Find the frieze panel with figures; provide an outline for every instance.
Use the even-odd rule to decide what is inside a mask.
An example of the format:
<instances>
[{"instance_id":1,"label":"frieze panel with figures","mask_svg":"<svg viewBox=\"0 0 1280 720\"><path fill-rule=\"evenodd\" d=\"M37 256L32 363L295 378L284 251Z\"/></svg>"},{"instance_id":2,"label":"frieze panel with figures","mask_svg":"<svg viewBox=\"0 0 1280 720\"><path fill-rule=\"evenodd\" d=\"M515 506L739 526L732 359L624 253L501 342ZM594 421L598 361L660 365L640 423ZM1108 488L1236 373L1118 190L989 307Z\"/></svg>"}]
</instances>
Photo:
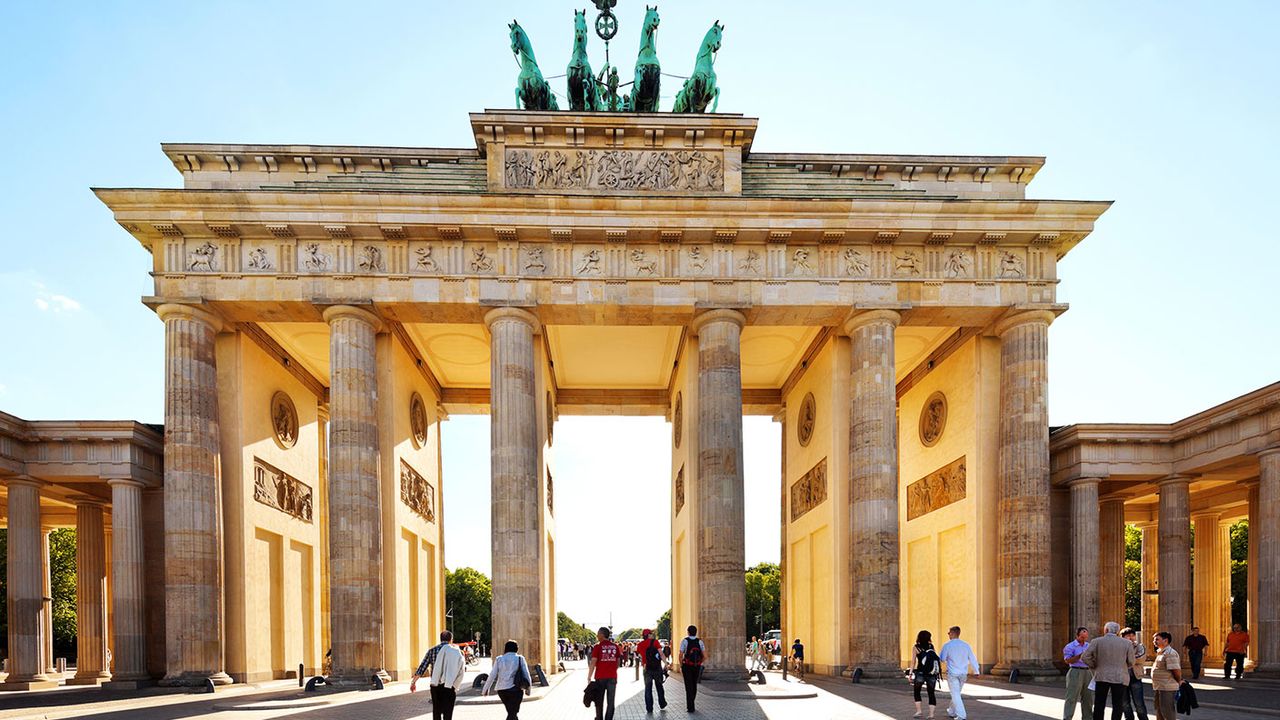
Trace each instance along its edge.
<instances>
[{"instance_id":1,"label":"frieze panel with figures","mask_svg":"<svg viewBox=\"0 0 1280 720\"><path fill-rule=\"evenodd\" d=\"M907 519L912 520L966 498L967 479L966 474L966 457L962 457L914 482L907 486Z\"/></svg>"},{"instance_id":2,"label":"frieze panel with figures","mask_svg":"<svg viewBox=\"0 0 1280 720\"><path fill-rule=\"evenodd\" d=\"M400 487L400 496L402 501L411 510L429 522L435 522L435 487L401 458Z\"/></svg>"},{"instance_id":3,"label":"frieze panel with figures","mask_svg":"<svg viewBox=\"0 0 1280 720\"><path fill-rule=\"evenodd\" d=\"M724 158L721 152L694 150L661 150L643 151L621 150L533 149L507 148L504 158L504 184L507 189L625 191L654 191L700 193L724 191Z\"/></svg>"},{"instance_id":4,"label":"frieze panel with figures","mask_svg":"<svg viewBox=\"0 0 1280 720\"><path fill-rule=\"evenodd\" d=\"M255 456L254 461L254 499L258 502L276 509L298 519L308 523L313 522L312 487Z\"/></svg>"},{"instance_id":5,"label":"frieze panel with figures","mask_svg":"<svg viewBox=\"0 0 1280 720\"><path fill-rule=\"evenodd\" d=\"M790 498L791 520L795 521L827 499L827 461L824 457L820 462L792 485Z\"/></svg>"}]
</instances>

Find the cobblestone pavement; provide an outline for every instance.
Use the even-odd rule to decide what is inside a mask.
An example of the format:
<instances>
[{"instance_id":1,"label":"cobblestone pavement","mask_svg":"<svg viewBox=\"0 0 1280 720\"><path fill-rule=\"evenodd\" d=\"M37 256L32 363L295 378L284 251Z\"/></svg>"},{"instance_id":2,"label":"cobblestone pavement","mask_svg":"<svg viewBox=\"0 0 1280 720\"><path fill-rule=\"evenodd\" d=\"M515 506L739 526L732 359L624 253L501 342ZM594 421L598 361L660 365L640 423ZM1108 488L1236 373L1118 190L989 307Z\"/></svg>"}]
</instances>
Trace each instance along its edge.
<instances>
[{"instance_id":1,"label":"cobblestone pavement","mask_svg":"<svg viewBox=\"0 0 1280 720\"><path fill-rule=\"evenodd\" d=\"M92 718L96 720L182 720L186 718L213 718L219 720L268 720L275 717L296 720L407 720L432 717L426 693L408 694L408 683L393 683L385 691L308 695L282 682L263 687L243 687L208 695L153 694L127 699L114 698L99 690L70 689L51 692L0 696L0 718ZM687 715L683 703L683 685L675 678L667 681L669 707L651 716L645 714L642 683L634 680L634 673L624 670L618 687L616 720L681 720L688 717L704 720L877 720L885 718L910 719L914 710L906 683L885 686L855 685L830 679L816 679L810 686L818 696L804 699L756 699L699 693L696 715ZM971 720L1036 720L1062 717L1062 689L1059 684L1021 685L986 682L966 686L966 702ZM1198 687L1202 704L1232 704L1236 708L1202 708L1195 712L1195 720L1280 717L1280 685L1256 684L1228 688L1217 681ZM525 703L520 715L523 720L591 720L595 715L580 704L586 675L580 663L571 664L571 672L540 699ZM454 715L459 720L501 720L506 716L500 704L461 704ZM938 720L945 720L946 693L939 692ZM774 676L770 686L780 685L780 678ZM470 690L464 697L474 699Z\"/></svg>"}]
</instances>

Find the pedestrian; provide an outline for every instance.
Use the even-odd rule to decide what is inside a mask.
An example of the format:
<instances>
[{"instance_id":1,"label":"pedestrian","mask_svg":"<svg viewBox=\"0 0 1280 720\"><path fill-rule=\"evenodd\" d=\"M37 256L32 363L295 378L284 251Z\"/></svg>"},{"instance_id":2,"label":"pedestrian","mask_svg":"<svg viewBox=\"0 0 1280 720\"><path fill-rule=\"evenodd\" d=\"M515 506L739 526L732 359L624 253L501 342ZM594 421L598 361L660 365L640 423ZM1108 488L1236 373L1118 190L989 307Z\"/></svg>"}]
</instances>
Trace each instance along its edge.
<instances>
[{"instance_id":1,"label":"pedestrian","mask_svg":"<svg viewBox=\"0 0 1280 720\"><path fill-rule=\"evenodd\" d=\"M1182 678L1180 656L1171 646L1173 636L1167 632L1158 632L1152 639L1158 651L1151 667L1151 675L1157 720L1177 720L1176 709L1176 697Z\"/></svg>"},{"instance_id":2,"label":"pedestrian","mask_svg":"<svg viewBox=\"0 0 1280 720\"><path fill-rule=\"evenodd\" d=\"M976 675L982 672L971 646L960 638L961 628L953 625L948 632L949 641L943 645L939 654L940 661L945 663L948 689L951 696L951 704L948 710L948 715L963 720L967 717L962 697L962 691L971 667Z\"/></svg>"},{"instance_id":3,"label":"pedestrian","mask_svg":"<svg viewBox=\"0 0 1280 720\"><path fill-rule=\"evenodd\" d=\"M603 691L597 693L596 710L596 720L613 720L614 714L619 662L621 650L619 646L611 640L609 627L599 627L597 635L597 644L592 648L588 670L588 681L595 680Z\"/></svg>"},{"instance_id":4,"label":"pedestrian","mask_svg":"<svg viewBox=\"0 0 1280 720\"><path fill-rule=\"evenodd\" d=\"M697 685L700 680L706 653L705 643L697 637L698 630L696 626L690 625L687 629L688 636L681 641L678 658L685 687L687 712L691 713L695 712L695 702L697 690Z\"/></svg>"},{"instance_id":5,"label":"pedestrian","mask_svg":"<svg viewBox=\"0 0 1280 720\"><path fill-rule=\"evenodd\" d=\"M518 653L519 648L517 642L510 640L505 643L504 654L494 659L489 676L482 690L482 695L488 695L495 690L507 711L507 720L517 720L523 696L531 694L531 678L525 658Z\"/></svg>"},{"instance_id":6,"label":"pedestrian","mask_svg":"<svg viewBox=\"0 0 1280 720\"><path fill-rule=\"evenodd\" d=\"M1131 642L1134 647L1135 665L1130 670L1128 701L1125 708L1125 720L1135 720L1135 715L1140 720L1148 720L1145 703L1143 682L1139 674L1142 662L1146 656L1146 649L1137 639L1136 631L1127 627L1121 631L1121 637Z\"/></svg>"},{"instance_id":7,"label":"pedestrian","mask_svg":"<svg viewBox=\"0 0 1280 720\"><path fill-rule=\"evenodd\" d=\"M655 685L660 709L667 707L664 685L666 674L666 662L663 656L661 642L655 637L650 629L644 629L642 633L643 639L638 647L639 656L643 665L644 683L644 698L647 713L653 713L653 692Z\"/></svg>"},{"instance_id":8,"label":"pedestrian","mask_svg":"<svg viewBox=\"0 0 1280 720\"><path fill-rule=\"evenodd\" d=\"M751 670L755 670L760 669L759 665L760 651L760 642L757 636L752 636L751 640L748 647L748 655L751 661Z\"/></svg>"},{"instance_id":9,"label":"pedestrian","mask_svg":"<svg viewBox=\"0 0 1280 720\"><path fill-rule=\"evenodd\" d=\"M1232 625L1232 630L1228 633L1224 649L1224 679L1230 679L1233 660L1236 667L1235 679L1242 679L1244 672L1244 662L1250 640L1248 633L1238 623Z\"/></svg>"},{"instance_id":10,"label":"pedestrian","mask_svg":"<svg viewBox=\"0 0 1280 720\"><path fill-rule=\"evenodd\" d=\"M1066 695L1064 707L1063 720L1072 720L1075 714L1075 705L1080 705L1080 715L1082 719L1092 717L1094 698L1090 687L1093 678L1092 673L1081 658L1088 646L1089 632L1086 627L1077 627L1076 639L1063 648L1063 658L1068 667L1066 678Z\"/></svg>"},{"instance_id":11,"label":"pedestrian","mask_svg":"<svg viewBox=\"0 0 1280 720\"><path fill-rule=\"evenodd\" d=\"M764 638L759 641L758 654L759 669L766 671L770 670L771 662L770 641Z\"/></svg>"},{"instance_id":12,"label":"pedestrian","mask_svg":"<svg viewBox=\"0 0 1280 720\"><path fill-rule=\"evenodd\" d=\"M1093 720L1103 720L1109 695L1112 708L1111 720L1121 720L1125 706L1131 672L1135 662L1135 649L1133 643L1120 637L1120 625L1114 621L1104 624L1104 635L1091 641L1081 658L1092 671L1095 687L1094 691Z\"/></svg>"},{"instance_id":13,"label":"pedestrian","mask_svg":"<svg viewBox=\"0 0 1280 720\"><path fill-rule=\"evenodd\" d=\"M429 649L424 655L420 663L416 669L412 677L410 687L410 692L415 692L417 683L420 678L428 676L429 668L433 667L437 656L441 648L451 642L453 637L451 632L446 630L440 634L440 643Z\"/></svg>"},{"instance_id":14,"label":"pedestrian","mask_svg":"<svg viewBox=\"0 0 1280 720\"><path fill-rule=\"evenodd\" d=\"M1191 668L1192 679L1200 679L1202 671L1204 652L1208 645L1208 639L1200 633L1200 628L1193 627L1191 633L1183 640L1182 647L1187 653Z\"/></svg>"},{"instance_id":15,"label":"pedestrian","mask_svg":"<svg viewBox=\"0 0 1280 720\"><path fill-rule=\"evenodd\" d=\"M922 718L922 700L921 691L922 687L927 688L929 712L927 717L931 719L935 717L936 700L935 690L941 667L941 663L932 643L931 634L928 630L921 630L918 634L913 650L915 666L912 671L913 693L915 708L914 718Z\"/></svg>"},{"instance_id":16,"label":"pedestrian","mask_svg":"<svg viewBox=\"0 0 1280 720\"><path fill-rule=\"evenodd\" d=\"M792 663L794 671L799 677L803 678L805 665L805 648L800 639L796 638L791 648L790 661Z\"/></svg>"},{"instance_id":17,"label":"pedestrian","mask_svg":"<svg viewBox=\"0 0 1280 720\"><path fill-rule=\"evenodd\" d=\"M430 692L433 720L452 720L457 694L462 685L465 673L465 660L459 650L452 642L452 634L446 631L441 634L442 641L432 662L432 672L430 678ZM411 682L411 693L415 684Z\"/></svg>"}]
</instances>

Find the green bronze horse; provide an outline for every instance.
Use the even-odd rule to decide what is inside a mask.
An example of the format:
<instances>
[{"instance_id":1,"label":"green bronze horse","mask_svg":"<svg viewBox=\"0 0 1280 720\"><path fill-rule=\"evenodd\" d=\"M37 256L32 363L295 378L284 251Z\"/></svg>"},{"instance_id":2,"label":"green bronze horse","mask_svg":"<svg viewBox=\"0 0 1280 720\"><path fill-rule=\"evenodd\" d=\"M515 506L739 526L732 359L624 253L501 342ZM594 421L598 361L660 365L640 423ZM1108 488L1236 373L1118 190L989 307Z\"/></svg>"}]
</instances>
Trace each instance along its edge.
<instances>
[{"instance_id":1,"label":"green bronze horse","mask_svg":"<svg viewBox=\"0 0 1280 720\"><path fill-rule=\"evenodd\" d=\"M638 112L657 112L659 108L659 97L661 70L656 51L656 33L660 20L657 6L650 7L646 6L647 11L642 28L640 47L637 59L629 109Z\"/></svg>"},{"instance_id":2,"label":"green bronze horse","mask_svg":"<svg viewBox=\"0 0 1280 720\"><path fill-rule=\"evenodd\" d=\"M518 77L516 90L517 106L527 110L559 110L558 105L549 85L541 73L534 55L529 38L517 21L513 21L509 26L512 53L520 57L521 70Z\"/></svg>"},{"instance_id":3,"label":"green bronze horse","mask_svg":"<svg viewBox=\"0 0 1280 720\"><path fill-rule=\"evenodd\" d=\"M571 111L597 111L602 109L597 79L593 74L587 52L588 29L584 11L575 11L574 24L574 42L572 55L567 68L567 96Z\"/></svg>"},{"instance_id":4,"label":"green bronze horse","mask_svg":"<svg viewBox=\"0 0 1280 720\"><path fill-rule=\"evenodd\" d=\"M683 87L676 97L672 112L681 113L706 113L708 104L712 105L710 112L714 113L718 105L718 98L720 91L716 83L716 77L713 66L715 54L720 48L724 26L716 21L705 36L696 60L694 72L685 82Z\"/></svg>"}]
</instances>

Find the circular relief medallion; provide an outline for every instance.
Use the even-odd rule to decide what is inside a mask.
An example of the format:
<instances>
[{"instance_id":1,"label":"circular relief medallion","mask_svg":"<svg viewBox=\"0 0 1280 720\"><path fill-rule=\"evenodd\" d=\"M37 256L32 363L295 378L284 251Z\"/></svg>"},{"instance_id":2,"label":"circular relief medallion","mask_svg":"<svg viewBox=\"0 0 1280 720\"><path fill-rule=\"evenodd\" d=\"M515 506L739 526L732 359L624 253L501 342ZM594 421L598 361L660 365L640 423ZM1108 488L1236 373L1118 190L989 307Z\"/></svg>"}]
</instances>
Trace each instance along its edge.
<instances>
[{"instance_id":1,"label":"circular relief medallion","mask_svg":"<svg viewBox=\"0 0 1280 720\"><path fill-rule=\"evenodd\" d=\"M812 438L816 423L816 401L813 393L807 393L801 403L797 426L797 437L799 444L803 447L808 445Z\"/></svg>"},{"instance_id":2,"label":"circular relief medallion","mask_svg":"<svg viewBox=\"0 0 1280 720\"><path fill-rule=\"evenodd\" d=\"M296 443L298 438L298 415L294 404L289 395L282 391L278 391L272 396L270 410L275 440L280 447L284 449L292 448Z\"/></svg>"},{"instance_id":3,"label":"circular relief medallion","mask_svg":"<svg viewBox=\"0 0 1280 720\"><path fill-rule=\"evenodd\" d=\"M947 404L945 396L940 390L930 395L925 404L920 417L919 426L919 434L922 444L927 447L931 447L938 442L944 431L947 418Z\"/></svg>"},{"instance_id":4,"label":"circular relief medallion","mask_svg":"<svg viewBox=\"0 0 1280 720\"><path fill-rule=\"evenodd\" d=\"M426 445L428 420L424 402L419 394L415 392L411 397L409 412L409 416L412 439L416 448L420 449Z\"/></svg>"},{"instance_id":5,"label":"circular relief medallion","mask_svg":"<svg viewBox=\"0 0 1280 720\"><path fill-rule=\"evenodd\" d=\"M682 438L683 414L682 393L677 393L673 415L673 442L676 449L680 448Z\"/></svg>"},{"instance_id":6,"label":"circular relief medallion","mask_svg":"<svg viewBox=\"0 0 1280 720\"><path fill-rule=\"evenodd\" d=\"M551 393L547 390L546 397L546 423L547 441L548 445L553 444L553 434L555 418L554 415L554 407Z\"/></svg>"}]
</instances>

